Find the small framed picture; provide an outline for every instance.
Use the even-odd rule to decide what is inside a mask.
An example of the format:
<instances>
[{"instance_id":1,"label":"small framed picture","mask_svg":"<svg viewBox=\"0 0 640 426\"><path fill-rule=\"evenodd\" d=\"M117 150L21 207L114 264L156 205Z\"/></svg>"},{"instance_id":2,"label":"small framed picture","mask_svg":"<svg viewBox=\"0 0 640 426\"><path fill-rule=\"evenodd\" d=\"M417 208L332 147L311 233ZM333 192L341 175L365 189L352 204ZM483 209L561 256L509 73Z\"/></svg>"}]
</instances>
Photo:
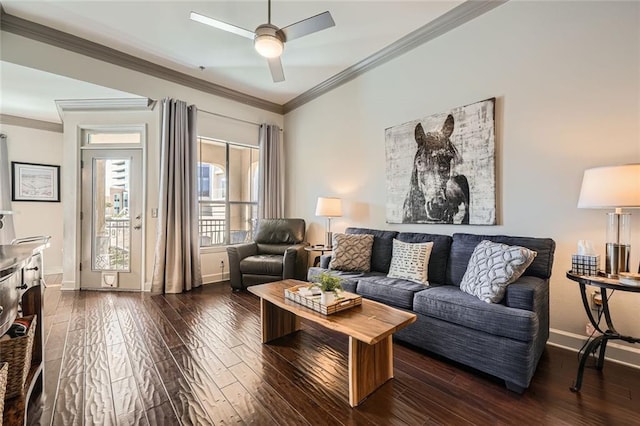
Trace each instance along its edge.
<instances>
[{"instance_id":1,"label":"small framed picture","mask_svg":"<svg viewBox=\"0 0 640 426\"><path fill-rule=\"evenodd\" d=\"M12 170L12 201L60 202L60 166L42 164L11 162Z\"/></svg>"}]
</instances>

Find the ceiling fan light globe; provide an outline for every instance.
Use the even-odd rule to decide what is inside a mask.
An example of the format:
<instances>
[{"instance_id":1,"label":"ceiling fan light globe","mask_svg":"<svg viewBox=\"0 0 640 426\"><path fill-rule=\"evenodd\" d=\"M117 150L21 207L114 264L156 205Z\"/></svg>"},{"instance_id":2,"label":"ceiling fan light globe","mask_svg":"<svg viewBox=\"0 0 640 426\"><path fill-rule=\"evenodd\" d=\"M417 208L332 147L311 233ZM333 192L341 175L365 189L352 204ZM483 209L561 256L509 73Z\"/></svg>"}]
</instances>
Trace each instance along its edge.
<instances>
[{"instance_id":1,"label":"ceiling fan light globe","mask_svg":"<svg viewBox=\"0 0 640 426\"><path fill-rule=\"evenodd\" d=\"M276 37L269 35L257 35L254 40L254 46L257 52L262 56L268 58L273 58L278 57L282 54L284 46L282 42Z\"/></svg>"},{"instance_id":2,"label":"ceiling fan light globe","mask_svg":"<svg viewBox=\"0 0 640 426\"><path fill-rule=\"evenodd\" d=\"M282 54L284 47L284 43L277 33L278 28L270 24L262 24L255 30L254 46L257 52L262 56L268 58L274 58L278 57Z\"/></svg>"}]
</instances>

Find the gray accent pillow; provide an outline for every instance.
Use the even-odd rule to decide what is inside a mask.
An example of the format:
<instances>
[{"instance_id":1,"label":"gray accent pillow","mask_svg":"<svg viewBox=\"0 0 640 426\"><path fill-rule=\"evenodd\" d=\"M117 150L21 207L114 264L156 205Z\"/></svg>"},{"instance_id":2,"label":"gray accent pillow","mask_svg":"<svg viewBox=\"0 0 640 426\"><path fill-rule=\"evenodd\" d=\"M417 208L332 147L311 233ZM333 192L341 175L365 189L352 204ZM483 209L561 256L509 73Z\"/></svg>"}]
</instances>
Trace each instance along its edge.
<instances>
[{"instance_id":1,"label":"gray accent pillow","mask_svg":"<svg viewBox=\"0 0 640 426\"><path fill-rule=\"evenodd\" d=\"M333 248L332 257L329 265L329 269L345 271L350 271L369 272L371 268L371 255L374 237L373 235L365 234L333 234Z\"/></svg>"},{"instance_id":2,"label":"gray accent pillow","mask_svg":"<svg viewBox=\"0 0 640 426\"><path fill-rule=\"evenodd\" d=\"M408 243L393 239L393 252L389 272L387 276L390 278L399 278L408 280L428 286L429 285L428 276L428 268L430 255L434 244L433 242L421 243Z\"/></svg>"},{"instance_id":3,"label":"gray accent pillow","mask_svg":"<svg viewBox=\"0 0 640 426\"><path fill-rule=\"evenodd\" d=\"M537 253L524 247L514 246L483 240L477 245L472 254L465 273L460 284L460 290L475 296L488 303L498 303L503 299L507 286L516 281L533 261Z\"/></svg>"}]
</instances>

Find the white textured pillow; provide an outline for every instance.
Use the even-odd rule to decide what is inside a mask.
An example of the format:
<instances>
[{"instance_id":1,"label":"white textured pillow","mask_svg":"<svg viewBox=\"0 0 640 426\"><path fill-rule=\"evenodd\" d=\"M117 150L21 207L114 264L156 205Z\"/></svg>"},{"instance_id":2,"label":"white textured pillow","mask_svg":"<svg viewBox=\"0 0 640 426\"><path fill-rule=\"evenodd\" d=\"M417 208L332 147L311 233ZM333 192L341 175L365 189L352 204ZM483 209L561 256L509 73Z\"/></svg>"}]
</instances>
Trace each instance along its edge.
<instances>
[{"instance_id":1,"label":"white textured pillow","mask_svg":"<svg viewBox=\"0 0 640 426\"><path fill-rule=\"evenodd\" d=\"M332 257L329 265L329 269L346 271L369 272L371 267L371 255L374 238L374 235L364 234L333 234L333 246Z\"/></svg>"},{"instance_id":2,"label":"white textured pillow","mask_svg":"<svg viewBox=\"0 0 640 426\"><path fill-rule=\"evenodd\" d=\"M465 273L460 284L460 290L475 296L488 303L497 303L501 301L508 285L516 281L533 261L537 254L536 252L520 246L511 246L484 240L477 245L472 254Z\"/></svg>"},{"instance_id":3,"label":"white textured pillow","mask_svg":"<svg viewBox=\"0 0 640 426\"><path fill-rule=\"evenodd\" d=\"M433 246L433 242L419 243L407 243L394 239L391 263L387 277L405 279L429 286L428 277L428 265L430 256Z\"/></svg>"}]
</instances>

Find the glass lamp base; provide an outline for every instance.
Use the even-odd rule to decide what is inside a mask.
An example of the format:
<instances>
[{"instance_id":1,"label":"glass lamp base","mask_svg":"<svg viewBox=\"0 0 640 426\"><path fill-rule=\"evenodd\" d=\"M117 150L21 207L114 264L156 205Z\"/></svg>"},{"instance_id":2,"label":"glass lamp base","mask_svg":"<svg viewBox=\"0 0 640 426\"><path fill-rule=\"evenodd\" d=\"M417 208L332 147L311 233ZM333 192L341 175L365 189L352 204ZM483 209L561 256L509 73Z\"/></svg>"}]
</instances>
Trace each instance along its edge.
<instances>
[{"instance_id":1,"label":"glass lamp base","mask_svg":"<svg viewBox=\"0 0 640 426\"><path fill-rule=\"evenodd\" d=\"M629 265L630 245L611 243L607 243L606 246L605 273L608 278L617 278L620 272L629 272Z\"/></svg>"}]
</instances>

